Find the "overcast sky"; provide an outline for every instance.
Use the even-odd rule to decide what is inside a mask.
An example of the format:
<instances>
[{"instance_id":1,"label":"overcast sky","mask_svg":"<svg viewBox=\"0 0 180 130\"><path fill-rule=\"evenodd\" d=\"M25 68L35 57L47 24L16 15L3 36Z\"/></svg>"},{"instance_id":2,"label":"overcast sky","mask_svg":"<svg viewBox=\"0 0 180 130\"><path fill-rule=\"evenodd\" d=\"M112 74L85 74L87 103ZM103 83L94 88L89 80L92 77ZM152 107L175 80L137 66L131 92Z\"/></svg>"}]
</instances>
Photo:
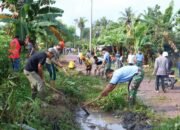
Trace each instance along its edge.
<instances>
[{"instance_id":1,"label":"overcast sky","mask_svg":"<svg viewBox=\"0 0 180 130\"><path fill-rule=\"evenodd\" d=\"M148 8L146 7L153 7L157 4L161 6L161 9L164 13L164 11L168 6L171 1L172 0L92 0L93 2L93 22L103 17L104 16L108 19L115 21L121 16L121 13L119 12L124 12L125 8L131 7L133 11L137 14L141 13L142 12ZM75 25L74 19L76 19L80 17L85 17L88 21L86 24L86 26L90 26L90 10L91 0L55 0L57 1L55 6L56 6L64 10L63 16L61 18L64 23L68 25ZM174 12L178 12L176 11L180 9L180 0L174 0Z\"/></svg>"}]
</instances>

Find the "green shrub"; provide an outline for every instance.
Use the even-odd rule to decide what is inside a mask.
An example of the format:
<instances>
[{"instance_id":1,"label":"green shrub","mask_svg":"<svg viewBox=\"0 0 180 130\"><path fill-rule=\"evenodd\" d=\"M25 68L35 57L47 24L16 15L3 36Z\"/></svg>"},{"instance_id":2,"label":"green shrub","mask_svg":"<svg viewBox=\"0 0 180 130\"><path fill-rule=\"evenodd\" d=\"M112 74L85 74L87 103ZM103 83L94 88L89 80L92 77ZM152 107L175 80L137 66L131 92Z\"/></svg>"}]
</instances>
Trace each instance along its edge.
<instances>
[{"instance_id":1,"label":"green shrub","mask_svg":"<svg viewBox=\"0 0 180 130\"><path fill-rule=\"evenodd\" d=\"M156 130L180 130L180 116L177 117L172 119L167 119L161 123L160 122L160 126L159 124L155 126L158 126L153 129Z\"/></svg>"},{"instance_id":2,"label":"green shrub","mask_svg":"<svg viewBox=\"0 0 180 130\"><path fill-rule=\"evenodd\" d=\"M122 86L122 85L120 86L111 92L108 96L103 99L99 101L99 104L103 110L108 111L110 111L118 109L123 109L128 105L127 98L127 87L126 85Z\"/></svg>"}]
</instances>

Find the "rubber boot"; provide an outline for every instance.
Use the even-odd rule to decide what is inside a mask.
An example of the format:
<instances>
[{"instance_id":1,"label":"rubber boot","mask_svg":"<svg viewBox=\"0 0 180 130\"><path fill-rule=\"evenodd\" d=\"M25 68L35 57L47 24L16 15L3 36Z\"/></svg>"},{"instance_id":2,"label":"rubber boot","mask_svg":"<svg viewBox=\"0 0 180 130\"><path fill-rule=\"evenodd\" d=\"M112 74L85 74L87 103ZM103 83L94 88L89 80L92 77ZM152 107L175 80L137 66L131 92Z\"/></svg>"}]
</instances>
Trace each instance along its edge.
<instances>
[{"instance_id":1,"label":"rubber boot","mask_svg":"<svg viewBox=\"0 0 180 130\"><path fill-rule=\"evenodd\" d=\"M51 80L50 82L50 86L53 88L55 88L56 87L55 82L55 80Z\"/></svg>"}]
</instances>

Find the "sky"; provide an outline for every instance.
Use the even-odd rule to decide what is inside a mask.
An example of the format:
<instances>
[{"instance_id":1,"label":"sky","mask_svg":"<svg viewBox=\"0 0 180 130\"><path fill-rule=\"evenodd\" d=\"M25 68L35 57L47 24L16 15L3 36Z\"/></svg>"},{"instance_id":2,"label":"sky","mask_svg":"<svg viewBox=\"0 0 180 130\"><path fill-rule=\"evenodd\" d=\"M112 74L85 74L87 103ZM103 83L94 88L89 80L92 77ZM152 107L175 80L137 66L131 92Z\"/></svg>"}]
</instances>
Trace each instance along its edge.
<instances>
[{"instance_id":1,"label":"sky","mask_svg":"<svg viewBox=\"0 0 180 130\"><path fill-rule=\"evenodd\" d=\"M162 11L164 12L165 10L168 6L171 1L172 0L92 0L92 20L93 22L97 20L97 19L101 19L104 15L108 20L118 21L116 20L121 16L121 12L124 12L125 9L129 7L131 7L133 11L137 16L139 13L143 13L146 9L147 11L147 7L155 7L156 4L160 5ZM91 8L91 0L56 0L56 2L55 6L64 10L63 16L60 18L63 22L64 23L70 26L70 25L75 26L74 18L75 19L76 19L80 17L85 17L88 21L86 22L86 26L88 27L90 26ZM180 0L174 0L174 13L178 11L180 8Z\"/></svg>"}]
</instances>

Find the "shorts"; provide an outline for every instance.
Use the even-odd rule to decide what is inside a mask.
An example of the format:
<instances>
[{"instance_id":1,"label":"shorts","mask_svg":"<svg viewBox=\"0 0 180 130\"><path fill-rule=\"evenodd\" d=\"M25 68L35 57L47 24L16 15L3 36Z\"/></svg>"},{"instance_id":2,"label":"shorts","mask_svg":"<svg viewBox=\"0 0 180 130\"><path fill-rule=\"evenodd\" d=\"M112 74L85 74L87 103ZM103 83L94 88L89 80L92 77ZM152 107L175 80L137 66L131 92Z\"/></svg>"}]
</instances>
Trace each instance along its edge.
<instances>
[{"instance_id":1,"label":"shorts","mask_svg":"<svg viewBox=\"0 0 180 130\"><path fill-rule=\"evenodd\" d=\"M92 67L92 65L88 65L87 67L86 65L86 70L89 71L91 71Z\"/></svg>"}]
</instances>

